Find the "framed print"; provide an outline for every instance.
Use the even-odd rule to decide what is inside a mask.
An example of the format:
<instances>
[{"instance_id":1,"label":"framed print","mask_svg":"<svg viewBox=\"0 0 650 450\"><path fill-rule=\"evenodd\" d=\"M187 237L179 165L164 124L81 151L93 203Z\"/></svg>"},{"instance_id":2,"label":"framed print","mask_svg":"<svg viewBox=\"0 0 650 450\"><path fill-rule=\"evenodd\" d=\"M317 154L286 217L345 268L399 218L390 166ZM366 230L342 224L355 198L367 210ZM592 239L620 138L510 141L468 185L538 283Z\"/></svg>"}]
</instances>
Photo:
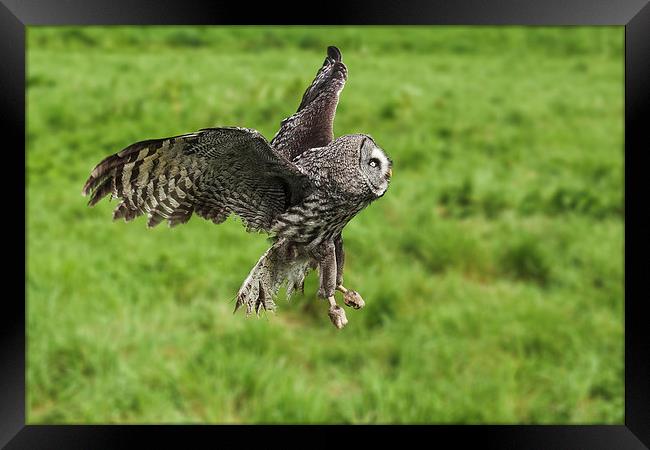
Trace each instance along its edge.
<instances>
[{"instance_id":1,"label":"framed print","mask_svg":"<svg viewBox=\"0 0 650 450\"><path fill-rule=\"evenodd\" d=\"M643 207L641 151L646 148L650 7L642 0L608 4L579 1L543 4L530 1L485 2L328 5L317 17L293 8L180 2L1 1L0 19L1 80L7 154L24 163L25 171L7 170L5 184L25 184L24 295L8 295L2 320L0 443L7 448L116 448L144 439L149 443L217 442L253 431L264 440L278 433L364 433L384 437L443 439L491 448L646 448L650 443L650 375L643 293L647 220ZM7 204L8 223L20 205ZM20 201L7 189L8 202Z\"/></svg>"}]
</instances>

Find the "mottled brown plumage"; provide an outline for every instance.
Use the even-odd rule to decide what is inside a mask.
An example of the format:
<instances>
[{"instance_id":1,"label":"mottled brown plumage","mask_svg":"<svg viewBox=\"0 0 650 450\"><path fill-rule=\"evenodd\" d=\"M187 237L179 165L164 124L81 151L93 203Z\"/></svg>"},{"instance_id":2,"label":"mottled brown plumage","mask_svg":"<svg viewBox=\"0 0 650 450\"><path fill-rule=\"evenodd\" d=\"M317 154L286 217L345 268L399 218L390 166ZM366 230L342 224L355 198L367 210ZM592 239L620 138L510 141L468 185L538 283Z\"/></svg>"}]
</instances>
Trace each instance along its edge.
<instances>
[{"instance_id":1,"label":"mottled brown plumage","mask_svg":"<svg viewBox=\"0 0 650 450\"><path fill-rule=\"evenodd\" d=\"M311 184L307 176L302 173L290 162L273 151L264 137L254 130L231 127L226 128L203 129L198 132L169 138L135 143L118 153L107 158L95 167L83 189L84 196L92 192L89 205L93 206L104 196L109 194L122 200L113 213L114 219L123 218L128 221L142 214L147 214L150 228L167 219L171 226L187 222L193 213L219 224L233 212L241 217L249 230L268 231L276 217L311 191Z\"/></svg>"},{"instance_id":2,"label":"mottled brown plumage","mask_svg":"<svg viewBox=\"0 0 650 450\"><path fill-rule=\"evenodd\" d=\"M249 231L263 231L272 235L273 245L260 259L240 288L235 309L246 304L247 314L275 308L274 298L280 286L286 282L289 295L304 286L304 278L310 269L318 267L320 275L319 295L330 300L330 319L339 329L347 323L346 313L334 302L334 290L345 292L347 306L359 308L365 304L358 294L342 287L344 255L341 231L357 213L386 192L392 171L392 162L367 134L347 135L333 140L333 121L340 94L348 76L338 48L329 47L327 56L315 79L305 93L296 113L282 121L280 129L270 143L256 130L236 127L210 128L175 137L138 142L103 160L94 168L83 188L83 195L90 195L90 207L107 195L120 199L112 218L129 221L140 215L147 215L150 228L165 220L172 226L187 222L194 213L217 224L223 222L232 212L240 217Z\"/></svg>"},{"instance_id":3,"label":"mottled brown plumage","mask_svg":"<svg viewBox=\"0 0 650 450\"><path fill-rule=\"evenodd\" d=\"M340 95L347 79L347 67L343 64L340 51L335 47L328 47L328 54L322 66L319 70L314 80L304 94L296 113L281 122L281 126L271 142L273 148L288 159L292 160L308 149L327 146L334 139L333 128L333 123Z\"/></svg>"}]
</instances>

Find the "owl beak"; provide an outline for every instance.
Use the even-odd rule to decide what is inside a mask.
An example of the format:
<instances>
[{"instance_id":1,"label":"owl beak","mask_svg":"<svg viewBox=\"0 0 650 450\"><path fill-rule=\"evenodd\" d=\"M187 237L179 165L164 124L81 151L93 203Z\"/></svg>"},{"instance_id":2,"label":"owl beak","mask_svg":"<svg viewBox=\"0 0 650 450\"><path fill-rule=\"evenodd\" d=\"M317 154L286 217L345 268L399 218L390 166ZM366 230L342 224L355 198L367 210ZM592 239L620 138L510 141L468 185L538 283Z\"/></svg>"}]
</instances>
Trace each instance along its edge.
<instances>
[{"instance_id":1,"label":"owl beak","mask_svg":"<svg viewBox=\"0 0 650 450\"><path fill-rule=\"evenodd\" d=\"M392 177L392 168L389 168L386 176L388 180L389 179Z\"/></svg>"}]
</instances>

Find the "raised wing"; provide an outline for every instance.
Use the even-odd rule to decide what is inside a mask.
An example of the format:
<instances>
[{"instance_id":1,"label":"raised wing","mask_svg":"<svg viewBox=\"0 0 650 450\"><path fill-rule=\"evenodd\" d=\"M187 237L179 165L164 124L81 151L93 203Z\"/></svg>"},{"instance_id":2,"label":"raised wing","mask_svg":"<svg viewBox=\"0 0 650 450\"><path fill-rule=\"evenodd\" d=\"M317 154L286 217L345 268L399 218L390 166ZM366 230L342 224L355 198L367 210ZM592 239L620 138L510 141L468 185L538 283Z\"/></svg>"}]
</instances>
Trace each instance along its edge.
<instances>
[{"instance_id":1,"label":"raised wing","mask_svg":"<svg viewBox=\"0 0 650 450\"><path fill-rule=\"evenodd\" d=\"M347 69L342 60L340 50L332 46L327 49L328 54L323 64L312 83L304 94L302 100L296 113L281 122L281 127L271 142L271 146L280 154L291 160L309 148L322 147L328 145L333 139L333 122L340 95L347 79Z\"/></svg>"},{"instance_id":2,"label":"raised wing","mask_svg":"<svg viewBox=\"0 0 650 450\"><path fill-rule=\"evenodd\" d=\"M255 130L233 127L204 129L194 133L162 139L138 142L105 159L94 168L82 191L84 195L92 194L88 206L93 206L107 194L122 200L114 211L113 218L129 220L146 213L150 228L167 219L170 226L187 222L193 213L217 223L223 222L231 213L235 213L245 222L247 230L269 231L274 218L299 201L312 190L310 181L296 166L272 150L265 138Z\"/></svg>"}]
</instances>

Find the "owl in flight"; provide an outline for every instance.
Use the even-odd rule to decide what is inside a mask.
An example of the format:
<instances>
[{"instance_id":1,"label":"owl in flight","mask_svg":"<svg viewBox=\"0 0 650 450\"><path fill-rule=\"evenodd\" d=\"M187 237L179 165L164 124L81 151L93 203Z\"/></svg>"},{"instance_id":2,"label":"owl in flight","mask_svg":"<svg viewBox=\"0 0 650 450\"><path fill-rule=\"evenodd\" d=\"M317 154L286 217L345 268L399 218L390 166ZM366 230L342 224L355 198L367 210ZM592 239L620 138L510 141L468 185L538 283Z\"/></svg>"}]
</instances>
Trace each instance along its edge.
<instances>
[{"instance_id":1,"label":"owl in flight","mask_svg":"<svg viewBox=\"0 0 650 450\"><path fill-rule=\"evenodd\" d=\"M193 213L219 225L233 212L240 217L248 231L263 231L271 236L272 245L261 257L238 290L235 311L245 305L247 314L275 309L274 298L282 284L286 282L288 298L297 289L304 290L304 279L309 270L317 268L319 273L319 297L329 300L329 318L339 330L348 323L345 312L335 301L335 290L343 292L345 305L358 309L365 305L358 292L343 287L344 248L341 233L346 224L365 207L386 193L392 173L392 161L369 135L353 134L333 139L333 122L340 94L346 81L348 72L337 47L328 47L325 61L305 93L296 113L282 121L279 131L270 142L254 129L235 127L208 128L179 136L137 142L101 161L92 171L83 188L82 194L91 196L88 205L92 206L108 194L121 200L112 217L129 221L142 214L148 217L147 226L152 227L166 219L171 227L188 221Z\"/></svg>"}]
</instances>

